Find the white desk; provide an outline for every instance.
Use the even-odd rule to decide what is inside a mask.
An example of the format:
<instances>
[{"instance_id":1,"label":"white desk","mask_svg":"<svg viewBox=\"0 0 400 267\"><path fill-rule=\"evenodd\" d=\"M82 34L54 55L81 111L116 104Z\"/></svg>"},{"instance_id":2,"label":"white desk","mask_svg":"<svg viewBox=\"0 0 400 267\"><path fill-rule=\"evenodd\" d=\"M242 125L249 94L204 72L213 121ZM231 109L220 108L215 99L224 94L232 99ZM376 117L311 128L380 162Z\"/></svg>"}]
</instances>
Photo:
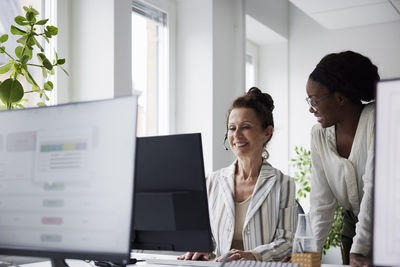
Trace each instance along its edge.
<instances>
[{"instance_id":1,"label":"white desk","mask_svg":"<svg viewBox=\"0 0 400 267\"><path fill-rule=\"evenodd\" d=\"M133 256L134 257L138 259L154 258L171 259L176 259L176 255L164 255L156 254L138 253L134 253ZM71 267L98 267L96 266L81 260L67 260L67 262L70 266ZM51 267L51 263L47 259L47 261L24 264L20 266L24 267ZM139 262L134 265L128 265L131 267L172 267L169 265L164 265L148 264L145 262ZM349 266L347 265L340 265L326 264L322 264L321 267L338 267Z\"/></svg>"}]
</instances>

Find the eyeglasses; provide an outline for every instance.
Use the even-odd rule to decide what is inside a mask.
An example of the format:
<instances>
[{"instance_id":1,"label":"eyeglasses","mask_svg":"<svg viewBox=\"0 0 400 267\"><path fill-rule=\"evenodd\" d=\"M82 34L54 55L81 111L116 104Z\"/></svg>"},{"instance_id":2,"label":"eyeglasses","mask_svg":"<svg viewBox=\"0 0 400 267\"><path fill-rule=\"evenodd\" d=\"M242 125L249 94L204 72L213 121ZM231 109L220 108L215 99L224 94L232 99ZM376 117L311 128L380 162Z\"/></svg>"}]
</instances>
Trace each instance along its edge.
<instances>
[{"instance_id":1,"label":"eyeglasses","mask_svg":"<svg viewBox=\"0 0 400 267\"><path fill-rule=\"evenodd\" d=\"M317 106L319 102L320 102L331 95L333 93L329 93L329 94L324 95L314 100L309 97L305 98L306 101L311 108L315 111L317 111Z\"/></svg>"}]
</instances>

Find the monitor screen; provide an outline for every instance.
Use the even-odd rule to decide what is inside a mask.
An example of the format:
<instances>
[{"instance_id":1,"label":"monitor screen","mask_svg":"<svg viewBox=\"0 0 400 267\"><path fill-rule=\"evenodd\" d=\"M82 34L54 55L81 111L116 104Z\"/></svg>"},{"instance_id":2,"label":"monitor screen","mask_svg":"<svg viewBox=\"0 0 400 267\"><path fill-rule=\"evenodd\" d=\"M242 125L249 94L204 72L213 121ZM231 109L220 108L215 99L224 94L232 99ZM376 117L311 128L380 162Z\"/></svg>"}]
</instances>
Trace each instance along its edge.
<instances>
[{"instance_id":1,"label":"monitor screen","mask_svg":"<svg viewBox=\"0 0 400 267\"><path fill-rule=\"evenodd\" d=\"M0 254L61 258L94 259L121 262L129 258L134 166L137 101L135 96L105 100L61 105L49 107L4 111L0 113Z\"/></svg>"},{"instance_id":2,"label":"monitor screen","mask_svg":"<svg viewBox=\"0 0 400 267\"><path fill-rule=\"evenodd\" d=\"M374 189L373 243L373 264L376 266L400 266L400 233L398 227L400 220L400 195L398 191L400 188L400 104L400 79L388 80L379 82L377 87L376 102L376 124L375 147L375 166Z\"/></svg>"},{"instance_id":3,"label":"monitor screen","mask_svg":"<svg viewBox=\"0 0 400 267\"><path fill-rule=\"evenodd\" d=\"M208 252L212 251L212 243L209 219L202 149L201 134L189 134L147 137L137 137L137 144L135 183L135 218L133 238L133 248L149 250L196 251Z\"/></svg>"}]
</instances>

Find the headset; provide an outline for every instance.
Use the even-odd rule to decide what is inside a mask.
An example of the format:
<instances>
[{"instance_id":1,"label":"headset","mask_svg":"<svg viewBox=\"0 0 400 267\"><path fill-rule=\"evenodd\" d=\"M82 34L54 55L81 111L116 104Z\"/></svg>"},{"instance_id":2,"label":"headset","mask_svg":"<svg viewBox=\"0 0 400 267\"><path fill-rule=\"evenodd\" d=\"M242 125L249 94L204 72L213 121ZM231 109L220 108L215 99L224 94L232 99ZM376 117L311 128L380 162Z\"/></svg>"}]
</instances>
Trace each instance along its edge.
<instances>
[{"instance_id":1,"label":"headset","mask_svg":"<svg viewBox=\"0 0 400 267\"><path fill-rule=\"evenodd\" d=\"M226 146L226 142L228 135L228 130L226 130L224 138L223 147L224 145L225 150L228 150L228 147Z\"/></svg>"}]
</instances>

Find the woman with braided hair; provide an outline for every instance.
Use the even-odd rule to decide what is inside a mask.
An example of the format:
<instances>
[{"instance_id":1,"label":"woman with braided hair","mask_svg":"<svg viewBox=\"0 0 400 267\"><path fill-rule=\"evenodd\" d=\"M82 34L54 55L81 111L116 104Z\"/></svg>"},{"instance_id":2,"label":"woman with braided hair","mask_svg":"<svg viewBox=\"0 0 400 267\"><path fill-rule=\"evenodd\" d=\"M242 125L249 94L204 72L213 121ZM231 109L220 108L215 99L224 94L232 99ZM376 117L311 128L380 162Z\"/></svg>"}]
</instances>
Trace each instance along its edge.
<instances>
[{"instance_id":1,"label":"woman with braided hair","mask_svg":"<svg viewBox=\"0 0 400 267\"><path fill-rule=\"evenodd\" d=\"M278 261L283 259L291 254L293 238L297 220L295 196L295 185L293 179L281 173L267 162L268 154L265 147L272 137L274 126L272 112L274 107L272 98L269 94L263 93L257 88L253 87L244 95L236 99L232 104L228 112L226 123L227 131L226 138L232 151L237 159L229 166L212 173L207 179L207 185L210 217L212 232L215 244L215 254L220 262L224 255L228 255L227 261L239 260ZM208 260L208 254L196 252L189 252L178 259L197 260Z\"/></svg>"},{"instance_id":2,"label":"woman with braided hair","mask_svg":"<svg viewBox=\"0 0 400 267\"><path fill-rule=\"evenodd\" d=\"M377 83L380 78L376 67L367 57L352 51L328 54L319 62L309 77L306 88L307 96L306 100L309 105L309 111L317 118L318 124L312 128L311 148L312 166L310 211L313 231L318 243L319 249L321 249L332 225L336 204L339 203L343 209L343 220L342 243L345 255L343 264L349 264L353 266L370 266L372 203L372 182L374 170L374 131L375 119L374 115L375 105L373 101Z\"/></svg>"}]
</instances>

